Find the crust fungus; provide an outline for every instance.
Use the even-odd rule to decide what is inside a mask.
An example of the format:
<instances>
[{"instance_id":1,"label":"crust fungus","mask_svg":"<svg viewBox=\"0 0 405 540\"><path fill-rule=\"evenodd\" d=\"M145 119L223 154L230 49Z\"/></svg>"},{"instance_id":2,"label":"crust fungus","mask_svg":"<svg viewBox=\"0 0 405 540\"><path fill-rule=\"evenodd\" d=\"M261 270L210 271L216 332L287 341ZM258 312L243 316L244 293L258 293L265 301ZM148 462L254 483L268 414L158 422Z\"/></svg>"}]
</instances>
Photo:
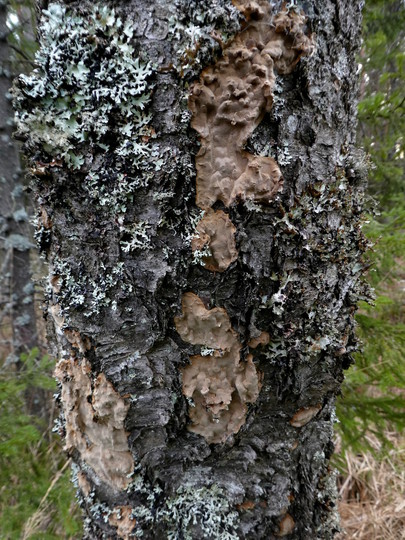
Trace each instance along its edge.
<instances>
[{"instance_id":1,"label":"crust fungus","mask_svg":"<svg viewBox=\"0 0 405 540\"><path fill-rule=\"evenodd\" d=\"M129 506L120 506L114 508L113 512L108 516L109 524L117 528L117 534L120 539L125 540L129 540L132 536L134 539L133 530L136 522L132 516L132 508Z\"/></svg>"},{"instance_id":2,"label":"crust fungus","mask_svg":"<svg viewBox=\"0 0 405 540\"><path fill-rule=\"evenodd\" d=\"M91 371L89 363L84 359L80 365L76 359L61 360L56 366L55 375L62 384L62 400L66 422L66 430L65 449L69 451L76 449L80 452L82 459L94 470L101 480L113 486L118 490L126 489L130 481L129 475L133 472L134 462L128 447L128 434L124 428L124 421L129 407L124 400L114 389L103 373L99 374L92 386L89 374Z\"/></svg>"},{"instance_id":3,"label":"crust fungus","mask_svg":"<svg viewBox=\"0 0 405 540\"><path fill-rule=\"evenodd\" d=\"M255 508L256 504L255 502L249 500L245 500L244 502L236 506L239 511L245 511L252 510Z\"/></svg>"},{"instance_id":4,"label":"crust fungus","mask_svg":"<svg viewBox=\"0 0 405 540\"><path fill-rule=\"evenodd\" d=\"M295 527L295 522L291 515L287 513L282 519L279 524L279 532L275 534L277 535L275 536L282 537L291 534Z\"/></svg>"},{"instance_id":5,"label":"crust fungus","mask_svg":"<svg viewBox=\"0 0 405 540\"><path fill-rule=\"evenodd\" d=\"M251 337L253 338L249 341L248 346L253 349L255 349L259 346L261 345L263 346L267 345L270 341L270 336L267 332L263 331L256 337Z\"/></svg>"},{"instance_id":6,"label":"crust fungus","mask_svg":"<svg viewBox=\"0 0 405 540\"><path fill-rule=\"evenodd\" d=\"M202 73L199 81L193 87L189 100L189 107L192 113L191 125L200 134L201 148L196 157L197 179L197 190L196 203L203 210L209 210L218 200L228 207L237 200L250 200L260 203L270 203L282 186L282 175L277 163L273 158L253 155L244 150L247 140L262 120L265 113L271 110L273 99L272 92L275 82L275 71L281 74L290 74L302 55L312 51L312 40L304 34L305 17L292 10L283 10L275 16L271 15L270 4L266 1L235 0L234 4L246 17L248 24L223 51L223 55L216 64L205 69ZM218 219L218 228L222 229L223 225ZM211 271L214 265L205 265Z\"/></svg>"},{"instance_id":7,"label":"crust fungus","mask_svg":"<svg viewBox=\"0 0 405 540\"><path fill-rule=\"evenodd\" d=\"M70 343L73 347L77 349L83 354L87 351L91 349L91 343L89 337L81 334L76 330L67 329L63 331L66 338Z\"/></svg>"},{"instance_id":8,"label":"crust fungus","mask_svg":"<svg viewBox=\"0 0 405 540\"><path fill-rule=\"evenodd\" d=\"M86 497L88 497L92 491L90 482L88 480L85 473L82 471L77 472L77 477L78 485L80 489Z\"/></svg>"},{"instance_id":9,"label":"crust fungus","mask_svg":"<svg viewBox=\"0 0 405 540\"><path fill-rule=\"evenodd\" d=\"M226 270L232 262L236 260L238 256L234 237L236 230L228 215L224 212L220 210L216 211L208 210L198 224L196 228L196 234L192 240L192 251L203 251L208 245L211 255L203 257L204 266L207 270L222 272Z\"/></svg>"},{"instance_id":10,"label":"crust fungus","mask_svg":"<svg viewBox=\"0 0 405 540\"><path fill-rule=\"evenodd\" d=\"M62 315L60 306L58 303L54 304L49 307L49 311L54 321L56 330L57 332L61 333L62 331L63 326L65 322L65 317Z\"/></svg>"},{"instance_id":11,"label":"crust fungus","mask_svg":"<svg viewBox=\"0 0 405 540\"><path fill-rule=\"evenodd\" d=\"M223 443L230 434L237 433L245 422L247 410L246 403L256 402L261 387L259 376L250 354L244 363L240 358L241 345L237 333L233 329L228 315L225 309L221 308L206 309L201 299L193 293L185 293L182 300L182 316L175 318L176 329L184 341L196 345L202 345L214 350L212 356L197 355L190 357L190 365L182 370L184 395L194 401L189 411L191 423L189 430L204 436L209 443Z\"/></svg>"},{"instance_id":12,"label":"crust fungus","mask_svg":"<svg viewBox=\"0 0 405 540\"><path fill-rule=\"evenodd\" d=\"M302 427L308 423L318 414L322 407L319 403L318 405L311 407L307 407L303 408L296 412L292 418L291 417L290 424L294 427Z\"/></svg>"}]
</instances>

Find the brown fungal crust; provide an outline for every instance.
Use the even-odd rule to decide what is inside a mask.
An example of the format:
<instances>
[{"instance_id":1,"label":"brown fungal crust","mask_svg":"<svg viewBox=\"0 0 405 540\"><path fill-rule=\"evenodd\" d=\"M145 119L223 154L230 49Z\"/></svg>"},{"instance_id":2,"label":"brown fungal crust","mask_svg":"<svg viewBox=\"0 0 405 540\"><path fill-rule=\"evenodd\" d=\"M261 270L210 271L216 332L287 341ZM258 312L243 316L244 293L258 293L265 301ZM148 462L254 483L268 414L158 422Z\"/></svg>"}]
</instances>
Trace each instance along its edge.
<instances>
[{"instance_id":1,"label":"brown fungal crust","mask_svg":"<svg viewBox=\"0 0 405 540\"><path fill-rule=\"evenodd\" d=\"M322 408L321 404L311 407L307 407L303 408L296 412L292 418L291 417L290 424L294 427L302 427L308 423L315 417Z\"/></svg>"},{"instance_id":2,"label":"brown fungal crust","mask_svg":"<svg viewBox=\"0 0 405 540\"><path fill-rule=\"evenodd\" d=\"M277 535L275 536L282 537L291 534L295 527L295 522L291 515L287 513L282 519L280 522L279 527L279 532L275 534Z\"/></svg>"},{"instance_id":3,"label":"brown fungal crust","mask_svg":"<svg viewBox=\"0 0 405 540\"><path fill-rule=\"evenodd\" d=\"M129 540L130 538L134 538L133 531L136 522L132 516L132 506L119 506L114 508L112 513L108 516L109 524L117 528L117 535L120 539L125 540Z\"/></svg>"},{"instance_id":4,"label":"brown fungal crust","mask_svg":"<svg viewBox=\"0 0 405 540\"><path fill-rule=\"evenodd\" d=\"M85 473L82 471L77 472L77 477L78 485L83 494L87 497L90 495L91 491L92 490L91 485L87 478Z\"/></svg>"},{"instance_id":5,"label":"brown fungal crust","mask_svg":"<svg viewBox=\"0 0 405 540\"><path fill-rule=\"evenodd\" d=\"M192 241L192 251L202 251L207 245L212 255L203 257L204 267L211 271L224 272L229 266L229 265L237 259L238 255L235 242L235 235L236 229L227 214L221 210L216 211L208 210L198 224L196 228L196 234Z\"/></svg>"},{"instance_id":6,"label":"brown fungal crust","mask_svg":"<svg viewBox=\"0 0 405 540\"><path fill-rule=\"evenodd\" d=\"M270 336L267 332L263 331L256 337L254 337L249 341L248 346L251 348L256 349L258 346L263 345L267 345L270 341Z\"/></svg>"},{"instance_id":7,"label":"brown fungal crust","mask_svg":"<svg viewBox=\"0 0 405 540\"><path fill-rule=\"evenodd\" d=\"M303 32L305 17L292 11L283 10L272 18L269 3L265 1L237 1L233 3L246 17L248 24L224 50L222 58L214 65L207 68L202 72L199 82L194 85L188 102L192 115L191 125L200 134L201 148L196 157L197 179L197 190L196 203L202 210L208 210L219 200L227 207L237 200L252 200L259 203L270 203L282 186L281 172L274 158L253 155L245 151L244 147L249 137L262 120L265 113L271 110L273 100L272 93L275 81L275 70L282 74L291 73L302 54L308 54L312 49L312 41ZM216 265L208 264L205 268L216 271ZM230 259L227 253L223 260Z\"/></svg>"},{"instance_id":8,"label":"brown fungal crust","mask_svg":"<svg viewBox=\"0 0 405 540\"><path fill-rule=\"evenodd\" d=\"M271 18L269 2L238 2L237 6L250 20L246 29L239 33L225 50L222 58L214 65L204 70L199 83L195 84L189 99L189 106L193 114L192 126L201 135L201 149L196 159L197 171L197 205L203 209L209 208L218 200L228 206L238 199L253 199L258 202L270 202L281 187L281 173L274 159L252 155L243 150L246 141L261 121L266 111L271 109L273 100L272 95L275 79L275 69L282 74L291 73L302 54L307 53L312 49L312 42L303 32L304 16L286 10Z\"/></svg>"},{"instance_id":9,"label":"brown fungal crust","mask_svg":"<svg viewBox=\"0 0 405 540\"><path fill-rule=\"evenodd\" d=\"M237 333L233 330L226 309L220 308L206 309L201 299L193 293L185 293L182 300L182 316L175 318L176 329L184 341L196 345L203 345L213 350L211 357L198 355L190 357L190 364L182 370L184 395L194 401L189 411L191 423L189 430L204 436L209 443L219 443L225 441L232 433L237 433L245 421L247 412L246 403L256 402L260 389L260 379L250 354L244 363L240 361L241 344Z\"/></svg>"},{"instance_id":10,"label":"brown fungal crust","mask_svg":"<svg viewBox=\"0 0 405 540\"><path fill-rule=\"evenodd\" d=\"M80 365L77 360L71 358L67 360L61 360L56 366L55 375L62 384L61 396L66 420L66 430L65 449L69 451L76 449L80 452L82 458L95 472L101 480L113 486L119 490L125 489L130 481L129 475L133 472L134 464L132 456L128 448L127 433L124 428L124 421L129 407L122 398L114 389L103 373L99 374L92 387L90 376L91 368L88 362L83 359Z\"/></svg>"}]
</instances>

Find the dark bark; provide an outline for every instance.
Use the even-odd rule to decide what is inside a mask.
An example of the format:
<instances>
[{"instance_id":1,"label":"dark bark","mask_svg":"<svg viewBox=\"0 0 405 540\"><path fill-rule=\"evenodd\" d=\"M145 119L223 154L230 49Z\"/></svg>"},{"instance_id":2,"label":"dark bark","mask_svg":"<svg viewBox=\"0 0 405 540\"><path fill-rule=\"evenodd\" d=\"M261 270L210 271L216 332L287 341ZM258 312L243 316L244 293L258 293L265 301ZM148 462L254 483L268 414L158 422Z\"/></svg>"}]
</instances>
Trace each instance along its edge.
<instances>
[{"instance_id":1,"label":"dark bark","mask_svg":"<svg viewBox=\"0 0 405 540\"><path fill-rule=\"evenodd\" d=\"M37 74L20 80L14 94L21 135L36 176L33 183L40 207L40 241L50 263L49 312L50 346L60 360L56 371L61 383L65 417L60 427L76 465L80 501L86 514L86 538L174 538L269 539L285 535L292 539L330 539L338 529L334 475L328 464L332 452L335 399L355 346L353 314L358 300L365 294L361 279L365 243L360 230L364 172L361 156L354 150L357 81L355 55L359 43L360 3L347 0L314 0L301 3L308 20L302 31L316 42L314 54L301 59L290 73L276 76L273 106L247 142L246 151L253 155L272 156L281 170L285 186L269 201L217 201L209 212L222 209L236 228L237 259L231 255L228 268L215 273L204 267L204 254L192 253L191 242L202 207L195 204L196 169L195 158L199 145L199 134L191 128L187 100L192 82L197 81L202 68L215 64L222 53L218 42L238 33L244 17L226 0L131 2L114 3L121 18L132 22L135 34L118 28L116 15L72 2L66 14L53 5L43 19L41 68ZM210 337L203 343L179 329L185 292L199 296L207 309L230 321L240 360L236 370L247 369L250 353L262 383L258 398L247 400L247 415L240 429L225 431L222 444L190 431L189 411L194 404L183 395L182 382L192 354L215 358ZM121 89L128 100L131 90L137 99L127 111L117 95ZM126 41L132 43L138 64L132 65L127 53ZM141 118L141 101L151 95L145 109L150 116ZM262 338L263 344L254 349L253 339ZM274 2L273 13L281 11L281 2ZM121 40L110 46L117 34Z\"/></svg>"}]
</instances>

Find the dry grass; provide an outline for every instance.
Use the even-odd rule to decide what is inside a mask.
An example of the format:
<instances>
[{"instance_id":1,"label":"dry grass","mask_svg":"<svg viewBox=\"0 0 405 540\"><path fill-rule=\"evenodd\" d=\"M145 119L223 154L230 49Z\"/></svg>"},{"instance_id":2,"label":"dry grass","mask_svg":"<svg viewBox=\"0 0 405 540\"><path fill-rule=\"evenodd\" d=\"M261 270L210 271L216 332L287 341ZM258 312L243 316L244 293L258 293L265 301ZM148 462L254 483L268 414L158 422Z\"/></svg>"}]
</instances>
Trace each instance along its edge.
<instances>
[{"instance_id":1,"label":"dry grass","mask_svg":"<svg viewBox=\"0 0 405 540\"><path fill-rule=\"evenodd\" d=\"M385 435L391 440L393 447L387 456L380 459L370 453L358 455L347 453L345 457L346 462L347 474L340 477L340 493L341 499L339 506L342 524L345 532L339 535L335 540L405 540L405 458L404 437L393 433ZM377 453L380 449L380 443L376 437L368 434L367 438Z\"/></svg>"}]
</instances>

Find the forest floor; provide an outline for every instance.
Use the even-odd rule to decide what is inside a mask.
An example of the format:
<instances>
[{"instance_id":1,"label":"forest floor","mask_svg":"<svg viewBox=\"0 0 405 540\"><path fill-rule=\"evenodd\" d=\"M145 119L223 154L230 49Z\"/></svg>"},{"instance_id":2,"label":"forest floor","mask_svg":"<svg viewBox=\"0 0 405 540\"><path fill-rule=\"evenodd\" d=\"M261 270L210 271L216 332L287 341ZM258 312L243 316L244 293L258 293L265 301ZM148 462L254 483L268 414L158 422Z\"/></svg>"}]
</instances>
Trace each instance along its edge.
<instances>
[{"instance_id":1,"label":"forest floor","mask_svg":"<svg viewBox=\"0 0 405 540\"><path fill-rule=\"evenodd\" d=\"M405 540L405 437L393 432L384 434L393 446L380 460L377 455L381 449L381 444L378 438L370 434L366 435L369 443L375 450L375 455L370 452L356 455L350 452L346 452L344 457L346 469L346 473L340 475L338 483L340 499L339 506L342 527L345 531L335 540Z\"/></svg>"}]
</instances>

